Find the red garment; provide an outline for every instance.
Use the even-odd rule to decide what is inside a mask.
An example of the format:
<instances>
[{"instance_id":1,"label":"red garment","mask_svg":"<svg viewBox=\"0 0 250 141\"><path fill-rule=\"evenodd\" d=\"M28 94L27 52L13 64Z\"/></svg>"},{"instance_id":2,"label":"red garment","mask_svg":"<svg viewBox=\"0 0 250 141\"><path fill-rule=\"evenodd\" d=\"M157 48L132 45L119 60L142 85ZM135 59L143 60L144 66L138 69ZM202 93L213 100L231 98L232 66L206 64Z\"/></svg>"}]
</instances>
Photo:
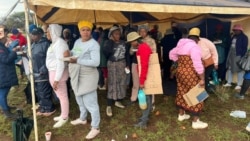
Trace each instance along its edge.
<instances>
[{"instance_id":1,"label":"red garment","mask_svg":"<svg viewBox=\"0 0 250 141\"><path fill-rule=\"evenodd\" d=\"M137 54L136 52L137 57L140 57L141 64L140 68L141 66L141 72L139 77L140 85L144 85L144 81L145 82L148 70L148 66L150 55L152 52L151 48L145 43L141 43L138 48Z\"/></svg>"},{"instance_id":2,"label":"red garment","mask_svg":"<svg viewBox=\"0 0 250 141\"><path fill-rule=\"evenodd\" d=\"M19 33L18 35L13 35L10 37L12 41L17 40L19 40L19 46L21 47L26 45L27 44L27 40L26 39L23 35Z\"/></svg>"}]
</instances>

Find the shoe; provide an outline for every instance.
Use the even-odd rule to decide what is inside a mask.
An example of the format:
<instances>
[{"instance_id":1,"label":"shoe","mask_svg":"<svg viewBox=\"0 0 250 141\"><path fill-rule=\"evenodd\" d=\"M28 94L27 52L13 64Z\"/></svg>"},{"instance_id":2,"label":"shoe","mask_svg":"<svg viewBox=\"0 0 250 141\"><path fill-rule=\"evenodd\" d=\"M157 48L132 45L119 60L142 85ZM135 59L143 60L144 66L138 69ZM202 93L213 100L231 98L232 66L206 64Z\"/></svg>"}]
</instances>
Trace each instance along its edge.
<instances>
[{"instance_id":1,"label":"shoe","mask_svg":"<svg viewBox=\"0 0 250 141\"><path fill-rule=\"evenodd\" d=\"M236 94L235 97L239 99L244 99L244 95Z\"/></svg>"},{"instance_id":2,"label":"shoe","mask_svg":"<svg viewBox=\"0 0 250 141\"><path fill-rule=\"evenodd\" d=\"M3 110L3 112L6 118L13 119L13 120L18 118L18 115L10 112L10 110Z\"/></svg>"},{"instance_id":3,"label":"shoe","mask_svg":"<svg viewBox=\"0 0 250 141\"><path fill-rule=\"evenodd\" d=\"M54 121L58 121L63 118L60 116L56 116L58 117L54 117L53 119Z\"/></svg>"},{"instance_id":4,"label":"shoe","mask_svg":"<svg viewBox=\"0 0 250 141\"><path fill-rule=\"evenodd\" d=\"M115 104L115 106L123 109L124 108L125 108L124 104L123 106L121 102L116 101Z\"/></svg>"},{"instance_id":5,"label":"shoe","mask_svg":"<svg viewBox=\"0 0 250 141\"><path fill-rule=\"evenodd\" d=\"M249 133L250 131L250 123L248 123L247 127L246 125L246 129Z\"/></svg>"},{"instance_id":6,"label":"shoe","mask_svg":"<svg viewBox=\"0 0 250 141\"><path fill-rule=\"evenodd\" d=\"M42 116L43 114L43 113L39 111L37 112L36 113L37 116Z\"/></svg>"},{"instance_id":7,"label":"shoe","mask_svg":"<svg viewBox=\"0 0 250 141\"><path fill-rule=\"evenodd\" d=\"M85 125L87 122L87 120L82 120L79 118L70 122L72 125L79 125L80 124Z\"/></svg>"},{"instance_id":8,"label":"shoe","mask_svg":"<svg viewBox=\"0 0 250 141\"><path fill-rule=\"evenodd\" d=\"M137 122L139 123L134 124L134 127L142 128L146 128L147 127L147 123L142 121Z\"/></svg>"},{"instance_id":9,"label":"shoe","mask_svg":"<svg viewBox=\"0 0 250 141\"><path fill-rule=\"evenodd\" d=\"M224 84L226 85L222 85L225 87L229 87L233 86L229 83Z\"/></svg>"},{"instance_id":10,"label":"shoe","mask_svg":"<svg viewBox=\"0 0 250 141\"><path fill-rule=\"evenodd\" d=\"M151 112L154 112L155 110L155 104L153 102Z\"/></svg>"},{"instance_id":11,"label":"shoe","mask_svg":"<svg viewBox=\"0 0 250 141\"><path fill-rule=\"evenodd\" d=\"M68 120L68 118L66 119L60 118L53 126L53 128L59 128L65 124Z\"/></svg>"},{"instance_id":12,"label":"shoe","mask_svg":"<svg viewBox=\"0 0 250 141\"><path fill-rule=\"evenodd\" d=\"M98 89L101 90L106 90L106 87L104 86L102 87L98 86Z\"/></svg>"},{"instance_id":13,"label":"shoe","mask_svg":"<svg viewBox=\"0 0 250 141\"><path fill-rule=\"evenodd\" d=\"M178 117L178 121L182 121L190 118L190 115L186 114L180 115L179 113Z\"/></svg>"},{"instance_id":14,"label":"shoe","mask_svg":"<svg viewBox=\"0 0 250 141\"><path fill-rule=\"evenodd\" d=\"M235 90L240 90L241 88L242 87L237 85L235 88Z\"/></svg>"},{"instance_id":15,"label":"shoe","mask_svg":"<svg viewBox=\"0 0 250 141\"><path fill-rule=\"evenodd\" d=\"M107 116L111 117L112 115L112 110L111 106L107 106L106 111Z\"/></svg>"},{"instance_id":16,"label":"shoe","mask_svg":"<svg viewBox=\"0 0 250 141\"><path fill-rule=\"evenodd\" d=\"M195 129L203 129L208 127L208 124L204 122L203 122L198 119L196 122L192 122L192 128Z\"/></svg>"},{"instance_id":17,"label":"shoe","mask_svg":"<svg viewBox=\"0 0 250 141\"><path fill-rule=\"evenodd\" d=\"M42 115L47 117L53 115L51 114L55 113L56 110L55 110L51 112L46 112L42 113Z\"/></svg>"},{"instance_id":18,"label":"shoe","mask_svg":"<svg viewBox=\"0 0 250 141\"><path fill-rule=\"evenodd\" d=\"M209 84L214 85L215 85L214 81L210 80L212 81L209 81Z\"/></svg>"},{"instance_id":19,"label":"shoe","mask_svg":"<svg viewBox=\"0 0 250 141\"><path fill-rule=\"evenodd\" d=\"M86 139L92 139L96 137L100 132L100 130L98 129L92 128L91 130L86 137Z\"/></svg>"}]
</instances>

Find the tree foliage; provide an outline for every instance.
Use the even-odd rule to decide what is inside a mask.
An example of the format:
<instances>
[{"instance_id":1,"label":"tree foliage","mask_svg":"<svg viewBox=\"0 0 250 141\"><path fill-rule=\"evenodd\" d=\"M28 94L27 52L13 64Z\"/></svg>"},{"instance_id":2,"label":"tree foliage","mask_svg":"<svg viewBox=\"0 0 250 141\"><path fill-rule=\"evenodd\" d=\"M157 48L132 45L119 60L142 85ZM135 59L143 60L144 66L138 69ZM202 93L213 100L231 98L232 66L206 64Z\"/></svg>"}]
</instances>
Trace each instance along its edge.
<instances>
[{"instance_id":1,"label":"tree foliage","mask_svg":"<svg viewBox=\"0 0 250 141\"><path fill-rule=\"evenodd\" d=\"M24 29L25 25L25 13L23 12L17 12L12 14L3 22L9 29L18 28Z\"/></svg>"}]
</instances>

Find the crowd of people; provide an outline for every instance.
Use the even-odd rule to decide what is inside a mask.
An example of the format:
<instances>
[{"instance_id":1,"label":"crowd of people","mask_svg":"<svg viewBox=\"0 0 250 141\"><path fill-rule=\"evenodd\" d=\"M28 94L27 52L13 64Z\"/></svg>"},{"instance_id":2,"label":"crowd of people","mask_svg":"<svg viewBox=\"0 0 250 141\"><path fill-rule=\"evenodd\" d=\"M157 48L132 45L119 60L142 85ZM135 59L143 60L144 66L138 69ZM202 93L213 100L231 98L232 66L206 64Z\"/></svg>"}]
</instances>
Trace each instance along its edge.
<instances>
[{"instance_id":1,"label":"crowd of people","mask_svg":"<svg viewBox=\"0 0 250 141\"><path fill-rule=\"evenodd\" d=\"M86 139L92 139L100 133L99 125L101 120L98 100L97 89L102 90L107 90L107 102L106 113L108 117L113 117L112 105L123 109L127 106L123 101L127 94L128 87L131 88L130 101L129 105L137 102L137 96L139 89L145 88L145 83L149 67L149 58L152 53L158 53L162 71L162 76L163 80L172 81L176 79L177 85L176 104L178 108L178 121L188 120L191 116L187 112L191 113L193 118L192 123L192 128L197 129L202 129L208 127L208 123L201 121L200 116L204 102L189 107L183 96L196 85L203 86L208 93L214 93L214 86L211 80L211 74L215 69L218 73L218 77L221 83L226 82L224 87L231 87L233 82L232 77L233 73L238 73L237 85L234 89L241 89L240 93L235 96L243 100L247 89L250 85L250 73L243 70L238 67L237 62L247 53L248 41L248 37L244 34L242 26L237 24L233 26L233 34L230 36L225 35L222 24L218 24L215 28L215 32L212 37L206 38L200 37L200 28L194 27L189 30L185 28L179 28L176 22L171 22L171 29L167 29L163 37L156 24L151 31L147 25L128 27L123 27L118 25L114 25L109 29L96 28L93 24L87 21L79 21L77 26L79 31L80 36L78 39L74 37L72 31L57 24L51 24L41 28L34 25L30 25L31 49L33 66L33 75L35 82L35 88L36 100L39 105L37 112L37 116L50 116L55 113L56 109L52 98L56 99L60 102L61 114L52 119L56 122L52 127L59 128L66 124L69 118L69 89L72 89L80 111L79 118L69 122L73 125L86 124L87 113L91 114L91 131L87 134ZM16 62L21 60L26 54L24 52L18 53L27 43L26 39L17 29L13 29L11 38L8 35L7 27L0 25L0 104L4 114L8 118L16 118L17 116L10 111L11 107L7 104L7 96L11 87L19 84L15 67ZM134 126L137 127L146 127L151 113L155 105L154 94L146 96L147 109L142 110L142 115ZM11 48L10 43L18 40L19 46ZM20 70L22 76L24 70L23 66L19 64ZM175 64L175 78L172 74L172 68ZM225 75L227 71L227 82Z\"/></svg>"}]
</instances>

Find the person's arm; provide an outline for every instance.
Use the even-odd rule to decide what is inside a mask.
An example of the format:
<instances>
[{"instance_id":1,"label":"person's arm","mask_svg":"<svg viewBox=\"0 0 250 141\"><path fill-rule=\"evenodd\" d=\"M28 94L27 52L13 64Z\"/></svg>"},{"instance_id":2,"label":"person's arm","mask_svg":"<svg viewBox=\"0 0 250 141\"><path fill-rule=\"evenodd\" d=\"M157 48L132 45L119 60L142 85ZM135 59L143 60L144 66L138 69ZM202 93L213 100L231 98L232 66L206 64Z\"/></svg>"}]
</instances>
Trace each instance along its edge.
<instances>
[{"instance_id":1,"label":"person's arm","mask_svg":"<svg viewBox=\"0 0 250 141\"><path fill-rule=\"evenodd\" d=\"M178 56L177 52L178 48L176 48L176 47L172 49L169 53L169 59L175 62L176 61L178 60Z\"/></svg>"},{"instance_id":2,"label":"person's arm","mask_svg":"<svg viewBox=\"0 0 250 141\"><path fill-rule=\"evenodd\" d=\"M103 49L103 53L108 60L110 56L113 55L113 41L112 40L109 40L105 41Z\"/></svg>"},{"instance_id":3,"label":"person's arm","mask_svg":"<svg viewBox=\"0 0 250 141\"><path fill-rule=\"evenodd\" d=\"M141 67L141 72L139 77L139 81L141 86L144 86L144 82L145 82L148 70L149 61L150 55L152 52L150 48L151 47L149 47L145 45L144 45L140 47L138 51L140 50L140 52L138 52L138 56L140 57Z\"/></svg>"},{"instance_id":4,"label":"person's arm","mask_svg":"<svg viewBox=\"0 0 250 141\"><path fill-rule=\"evenodd\" d=\"M41 55L45 56L46 59L46 57L47 51L49 47L49 43L44 43L47 45L43 45L41 48L42 50ZM47 74L48 72L48 70L46 66L46 63L40 67L39 70L40 74Z\"/></svg>"},{"instance_id":5,"label":"person's arm","mask_svg":"<svg viewBox=\"0 0 250 141\"><path fill-rule=\"evenodd\" d=\"M193 64L195 70L200 76L204 71L204 67L202 63L202 59L201 59L202 57L201 50L199 46L197 46L199 45L195 46L190 50L190 54Z\"/></svg>"},{"instance_id":6,"label":"person's arm","mask_svg":"<svg viewBox=\"0 0 250 141\"><path fill-rule=\"evenodd\" d=\"M57 46L53 49L55 49L56 63L56 75L54 79L55 81L59 81L61 78L65 68L65 63L62 59L64 58L64 53L67 49L68 51L68 44L67 46L66 42L65 43L61 43L59 45L61 46Z\"/></svg>"},{"instance_id":7,"label":"person's arm","mask_svg":"<svg viewBox=\"0 0 250 141\"><path fill-rule=\"evenodd\" d=\"M90 58L88 60L79 58L77 59L77 63L81 65L93 67L95 67L99 66L100 62L100 48L98 44L96 44L98 43L94 44L94 46L89 48L90 50Z\"/></svg>"},{"instance_id":8,"label":"person's arm","mask_svg":"<svg viewBox=\"0 0 250 141\"><path fill-rule=\"evenodd\" d=\"M248 38L245 34L243 37L242 46L242 48L243 54L240 56L243 57L247 51L248 45Z\"/></svg>"},{"instance_id":9,"label":"person's arm","mask_svg":"<svg viewBox=\"0 0 250 141\"><path fill-rule=\"evenodd\" d=\"M14 63L14 62L17 57L17 56L16 52L13 51L9 53L8 54L7 50L3 49L0 49L0 62L6 64Z\"/></svg>"}]
</instances>

